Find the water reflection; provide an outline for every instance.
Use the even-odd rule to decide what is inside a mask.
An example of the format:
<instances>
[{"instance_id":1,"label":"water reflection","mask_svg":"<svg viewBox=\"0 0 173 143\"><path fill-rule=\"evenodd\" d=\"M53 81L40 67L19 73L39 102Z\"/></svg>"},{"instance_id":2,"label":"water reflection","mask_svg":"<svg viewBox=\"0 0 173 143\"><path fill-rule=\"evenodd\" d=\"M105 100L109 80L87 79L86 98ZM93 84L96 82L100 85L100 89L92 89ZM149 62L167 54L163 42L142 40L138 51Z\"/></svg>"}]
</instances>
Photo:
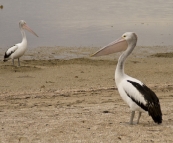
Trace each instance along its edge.
<instances>
[{"instance_id":1,"label":"water reflection","mask_svg":"<svg viewBox=\"0 0 173 143\"><path fill-rule=\"evenodd\" d=\"M0 22L0 32L1 30L0 39L0 47L5 47L10 46L21 41L21 37L18 25L19 20L24 19L34 30L39 35L39 39L34 39L28 32L27 34L29 47L48 46L87 46L102 46L116 39L120 36L127 31L133 31L137 33L139 38L138 45L173 45L173 32L172 28L173 22L173 8L172 10L173 1L171 0L163 1L165 0L148 0L144 1L130 0L108 0L99 0L95 1L91 0L63 0L65 1L57 0L52 0L48 1L44 0L32 0L28 1L18 0L11 1L1 0L1 3L6 7L2 10L0 10L1 19Z\"/></svg>"}]
</instances>

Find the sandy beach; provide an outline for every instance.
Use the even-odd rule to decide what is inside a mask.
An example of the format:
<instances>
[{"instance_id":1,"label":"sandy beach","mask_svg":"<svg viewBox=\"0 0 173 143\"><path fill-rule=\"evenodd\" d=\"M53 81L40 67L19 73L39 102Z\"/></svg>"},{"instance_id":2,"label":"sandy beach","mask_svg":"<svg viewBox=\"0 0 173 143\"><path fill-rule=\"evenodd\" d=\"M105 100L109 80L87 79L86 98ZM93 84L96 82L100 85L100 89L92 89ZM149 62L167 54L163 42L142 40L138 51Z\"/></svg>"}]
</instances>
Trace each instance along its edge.
<instances>
[{"instance_id":1,"label":"sandy beach","mask_svg":"<svg viewBox=\"0 0 173 143\"><path fill-rule=\"evenodd\" d=\"M163 115L163 123L160 125L154 123L152 119L147 113L143 113L139 125L128 125L125 123L129 121L131 115L129 108L120 97L114 82L114 74L119 54L115 54L97 58L93 58L89 56L99 48L92 47L92 48L83 47L79 48L52 47L40 47L42 48L31 49L27 51L25 55L21 58L21 67L17 67L17 61L15 61L16 66L12 66L11 61L5 62L0 61L0 117L0 142L5 143L115 143L119 142L148 143L159 142L166 143L173 142L173 91L173 55L170 50L170 47L142 47L136 48L131 56L126 60L125 71L127 74L140 80L153 90L159 98ZM3 59L4 49L0 49L0 58ZM170 53L164 54L166 52Z\"/></svg>"}]
</instances>

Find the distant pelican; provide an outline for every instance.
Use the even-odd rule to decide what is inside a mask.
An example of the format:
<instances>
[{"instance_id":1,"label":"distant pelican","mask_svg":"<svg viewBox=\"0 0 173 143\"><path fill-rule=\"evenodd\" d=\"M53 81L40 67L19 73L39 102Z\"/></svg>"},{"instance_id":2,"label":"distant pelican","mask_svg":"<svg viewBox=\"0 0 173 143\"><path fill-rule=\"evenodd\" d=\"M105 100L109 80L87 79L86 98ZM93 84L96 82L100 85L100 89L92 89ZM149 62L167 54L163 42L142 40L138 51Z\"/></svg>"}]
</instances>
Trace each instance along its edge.
<instances>
[{"instance_id":1,"label":"distant pelican","mask_svg":"<svg viewBox=\"0 0 173 143\"><path fill-rule=\"evenodd\" d=\"M125 74L124 71L124 64L126 59L131 53L135 47L137 42L137 35L134 33L130 32L126 32L126 33L122 35L122 37L114 42L113 42L106 46L101 49L91 56L96 56L94 57L105 55L122 51L124 51L120 57L119 58L115 73L115 80L119 93L123 100L127 103L130 108L131 112L132 111L129 124L133 124L133 120L135 113L135 111L139 111L139 115L137 121L137 125L139 122L139 120L141 116L141 112L148 111L148 114L153 118L154 122L159 124L162 123L162 114L160 106L159 100L155 93L144 84L140 81Z\"/></svg>"},{"instance_id":2,"label":"distant pelican","mask_svg":"<svg viewBox=\"0 0 173 143\"><path fill-rule=\"evenodd\" d=\"M18 66L20 66L20 62L19 58L24 55L24 54L27 49L27 41L24 29L25 29L32 33L36 36L38 37L38 35L30 28L29 27L24 20L21 20L19 23L19 27L23 38L21 43L19 43L13 46L6 51L4 56L4 60L3 60L4 62L10 59L12 59L13 66L14 64L14 59L18 59Z\"/></svg>"}]
</instances>

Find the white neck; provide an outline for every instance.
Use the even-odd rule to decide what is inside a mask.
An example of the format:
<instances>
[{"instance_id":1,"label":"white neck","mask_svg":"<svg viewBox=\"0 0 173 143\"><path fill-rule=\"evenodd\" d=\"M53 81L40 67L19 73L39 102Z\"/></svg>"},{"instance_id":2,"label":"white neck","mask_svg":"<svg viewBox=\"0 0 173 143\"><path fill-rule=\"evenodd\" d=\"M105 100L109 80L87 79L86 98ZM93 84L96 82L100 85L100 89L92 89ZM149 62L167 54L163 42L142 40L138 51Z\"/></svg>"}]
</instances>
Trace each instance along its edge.
<instances>
[{"instance_id":1,"label":"white neck","mask_svg":"<svg viewBox=\"0 0 173 143\"><path fill-rule=\"evenodd\" d=\"M20 28L20 29L22 36L23 40L22 38L22 44L26 44L27 47L27 42L26 35L24 29Z\"/></svg>"},{"instance_id":2,"label":"white neck","mask_svg":"<svg viewBox=\"0 0 173 143\"><path fill-rule=\"evenodd\" d=\"M136 42L135 44L131 44L131 46L129 43L128 49L127 47L126 51L123 52L120 57L119 57L117 66L115 72L115 79L116 83L120 81L124 76L125 75L124 70L124 64L126 60L126 59L131 53L136 45Z\"/></svg>"}]
</instances>

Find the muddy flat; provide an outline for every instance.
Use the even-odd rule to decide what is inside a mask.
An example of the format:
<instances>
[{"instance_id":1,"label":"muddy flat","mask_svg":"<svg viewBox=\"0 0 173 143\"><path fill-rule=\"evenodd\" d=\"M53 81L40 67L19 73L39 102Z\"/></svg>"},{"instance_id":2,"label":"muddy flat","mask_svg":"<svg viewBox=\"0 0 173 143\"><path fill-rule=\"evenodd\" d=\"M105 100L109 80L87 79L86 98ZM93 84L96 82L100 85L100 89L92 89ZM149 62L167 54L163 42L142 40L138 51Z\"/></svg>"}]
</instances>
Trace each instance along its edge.
<instances>
[{"instance_id":1,"label":"muddy flat","mask_svg":"<svg viewBox=\"0 0 173 143\"><path fill-rule=\"evenodd\" d=\"M143 113L139 125L128 125L131 113L128 106L122 100L117 90L114 79L114 74L117 62L118 55L114 55L109 58L105 57L95 58L88 57L92 52L80 50L83 55L78 56L77 51L70 50L77 58L66 58L55 59L56 50L49 54L54 56L47 59L45 55L38 53L32 53L28 52L21 60L21 67L12 66L10 61L4 63L0 61L0 142L11 143L99 143L132 142L136 143L165 142L173 142L173 59L171 55L162 53L158 55L149 54L141 57L134 53L127 60L125 66L125 72L129 75L138 79L143 82L156 93L159 98L163 115L163 123L159 125L154 123L152 119L147 113ZM137 112L134 120L137 120ZM69 54L63 54L67 57ZM30 56L35 58L27 58ZM17 61L14 63L17 65Z\"/></svg>"}]
</instances>

